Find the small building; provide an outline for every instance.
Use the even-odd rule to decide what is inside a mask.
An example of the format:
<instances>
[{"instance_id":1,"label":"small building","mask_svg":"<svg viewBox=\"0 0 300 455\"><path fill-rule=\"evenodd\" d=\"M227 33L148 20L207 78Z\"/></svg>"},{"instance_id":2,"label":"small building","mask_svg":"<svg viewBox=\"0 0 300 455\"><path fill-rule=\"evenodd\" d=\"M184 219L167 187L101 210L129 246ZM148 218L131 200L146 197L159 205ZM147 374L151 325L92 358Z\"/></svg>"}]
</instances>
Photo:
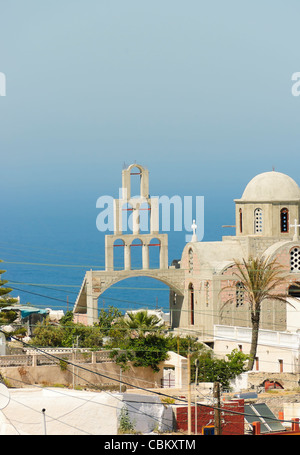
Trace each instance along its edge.
<instances>
[{"instance_id":1,"label":"small building","mask_svg":"<svg viewBox=\"0 0 300 455\"><path fill-rule=\"evenodd\" d=\"M222 403L221 427L222 435L244 435L244 399L239 400L233 400ZM209 405L208 402L204 403L199 402L197 405L197 414L195 411L195 405L192 405L191 410L191 430L193 434L204 435L213 435L215 431L215 425L214 421L215 409L214 405ZM185 405L175 407L176 417L176 431L188 431L188 407Z\"/></svg>"},{"instance_id":2,"label":"small building","mask_svg":"<svg viewBox=\"0 0 300 455\"><path fill-rule=\"evenodd\" d=\"M17 304L13 305L7 306L1 309L1 311L13 311L18 314L18 318L13 322L17 323L28 324L28 335L31 336L31 331L32 326L36 324L37 322L41 322L49 313L48 309L43 309L39 308L29 305L24 305Z\"/></svg>"}]
</instances>

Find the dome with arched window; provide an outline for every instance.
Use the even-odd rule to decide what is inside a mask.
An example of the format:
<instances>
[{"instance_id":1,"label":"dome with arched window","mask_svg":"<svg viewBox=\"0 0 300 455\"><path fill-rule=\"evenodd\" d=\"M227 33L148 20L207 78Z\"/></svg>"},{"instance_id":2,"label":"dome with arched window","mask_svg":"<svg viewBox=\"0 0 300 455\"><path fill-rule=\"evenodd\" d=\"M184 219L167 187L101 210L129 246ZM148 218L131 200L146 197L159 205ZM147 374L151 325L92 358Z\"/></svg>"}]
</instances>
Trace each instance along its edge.
<instances>
[{"instance_id":1,"label":"dome with arched window","mask_svg":"<svg viewBox=\"0 0 300 455\"><path fill-rule=\"evenodd\" d=\"M286 238L291 235L291 229L296 220L297 225L300 213L300 188L294 179L287 175L280 172L271 171L256 175L246 186L241 198L235 200L236 208L236 235L240 236L249 235L257 235L267 237L281 237Z\"/></svg>"}]
</instances>

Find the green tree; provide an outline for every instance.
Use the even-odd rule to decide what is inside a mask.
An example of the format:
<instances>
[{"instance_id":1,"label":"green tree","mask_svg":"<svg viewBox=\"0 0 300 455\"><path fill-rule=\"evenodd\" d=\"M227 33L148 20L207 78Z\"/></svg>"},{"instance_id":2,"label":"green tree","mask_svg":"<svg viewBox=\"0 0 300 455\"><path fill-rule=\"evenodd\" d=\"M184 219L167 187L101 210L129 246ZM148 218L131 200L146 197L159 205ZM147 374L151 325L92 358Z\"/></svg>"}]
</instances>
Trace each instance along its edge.
<instances>
[{"instance_id":1,"label":"green tree","mask_svg":"<svg viewBox=\"0 0 300 455\"><path fill-rule=\"evenodd\" d=\"M69 323L73 323L74 315L73 311L67 311L65 315L61 318L59 322L60 324L61 325L65 325Z\"/></svg>"},{"instance_id":2,"label":"green tree","mask_svg":"<svg viewBox=\"0 0 300 455\"><path fill-rule=\"evenodd\" d=\"M113 306L109 306L107 310L103 308L100 310L99 315L99 320L98 325L104 337L109 335L114 324L114 323L122 317L122 313L120 310Z\"/></svg>"},{"instance_id":3,"label":"green tree","mask_svg":"<svg viewBox=\"0 0 300 455\"><path fill-rule=\"evenodd\" d=\"M112 356L123 369L127 368L129 362L133 362L133 366L141 366L146 367L150 366L155 371L159 371L159 363L168 358L168 343L167 339L161 332L165 324L155 315L151 315L145 310L136 312L130 312L116 320L110 333L111 338L107 348L119 348L113 350Z\"/></svg>"},{"instance_id":4,"label":"green tree","mask_svg":"<svg viewBox=\"0 0 300 455\"><path fill-rule=\"evenodd\" d=\"M34 329L32 338L30 344L40 347L61 347L63 342L64 336L65 335L63 327L59 325L52 325L47 317L44 321L37 323Z\"/></svg>"},{"instance_id":5,"label":"green tree","mask_svg":"<svg viewBox=\"0 0 300 455\"><path fill-rule=\"evenodd\" d=\"M224 388L229 389L230 387L230 381L234 379L234 378L247 370L247 366L246 364L249 359L249 356L238 350L234 350L232 353L227 355L228 360L215 357L212 351L204 351L196 358L198 361L198 382L220 382ZM191 362L191 380L195 381L195 375L196 365Z\"/></svg>"},{"instance_id":6,"label":"green tree","mask_svg":"<svg viewBox=\"0 0 300 455\"><path fill-rule=\"evenodd\" d=\"M206 349L202 343L198 342L196 337L186 336L180 336L168 335L167 339L168 343L168 350L176 353L182 356L187 357L188 353L192 353L192 360L197 356L199 352Z\"/></svg>"},{"instance_id":7,"label":"green tree","mask_svg":"<svg viewBox=\"0 0 300 455\"><path fill-rule=\"evenodd\" d=\"M103 338L100 329L96 326L86 326L82 324L78 324L73 322L72 312L67 312L64 318L62 318L59 325L50 323L49 318L47 318L42 322L37 324L34 330L31 344L40 347L72 347L78 343L78 347L98 349L103 345Z\"/></svg>"},{"instance_id":8,"label":"green tree","mask_svg":"<svg viewBox=\"0 0 300 455\"><path fill-rule=\"evenodd\" d=\"M262 257L255 258L250 256L248 260L243 259L241 262L236 260L234 261L237 271L233 273L237 283L241 283L244 295L244 302L248 305L251 318L252 331L250 353L248 365L248 370L253 370L254 360L256 356L261 313L263 303L269 300L273 300L287 303L287 297L286 293L279 292L278 289L286 284L286 274L283 268L277 261ZM223 307L232 302L233 298L231 297L224 303ZM221 292L226 289L235 287L235 283L223 288Z\"/></svg>"},{"instance_id":9,"label":"green tree","mask_svg":"<svg viewBox=\"0 0 300 455\"><path fill-rule=\"evenodd\" d=\"M167 338L161 334L149 333L149 334L133 338L125 338L120 341L118 348L113 350L111 357L115 359L116 363L120 365L124 371L128 368L128 362L132 362L133 366L138 367L151 367L156 372L160 371L159 364L168 359L168 345Z\"/></svg>"},{"instance_id":10,"label":"green tree","mask_svg":"<svg viewBox=\"0 0 300 455\"><path fill-rule=\"evenodd\" d=\"M135 312L128 312L126 316L123 319L124 327L130 330L135 330L138 336L144 336L148 332L154 332L152 331L159 332L163 328L164 322L154 314L150 314L147 310L143 310Z\"/></svg>"},{"instance_id":11,"label":"green tree","mask_svg":"<svg viewBox=\"0 0 300 455\"><path fill-rule=\"evenodd\" d=\"M18 299L11 297L10 294L13 290L11 288L4 286L9 282L6 280L2 279L2 275L7 271L3 270L0 270L0 311L1 309L0 316L0 324L8 324L13 322L17 317L17 312L16 312L12 310L8 310L2 311L6 307L14 304L18 302ZM4 262L1 259L0 262Z\"/></svg>"}]
</instances>

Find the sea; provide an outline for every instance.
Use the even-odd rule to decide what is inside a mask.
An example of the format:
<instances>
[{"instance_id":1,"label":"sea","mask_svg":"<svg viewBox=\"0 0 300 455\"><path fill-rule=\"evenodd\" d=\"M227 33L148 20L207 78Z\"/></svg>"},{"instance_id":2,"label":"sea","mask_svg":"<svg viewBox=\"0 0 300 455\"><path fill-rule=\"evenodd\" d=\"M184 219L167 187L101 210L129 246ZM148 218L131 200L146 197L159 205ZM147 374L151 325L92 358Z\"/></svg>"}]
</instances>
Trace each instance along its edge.
<instances>
[{"instance_id":1,"label":"sea","mask_svg":"<svg viewBox=\"0 0 300 455\"><path fill-rule=\"evenodd\" d=\"M6 201L2 209L8 214L2 218L0 229L0 254L2 273L2 278L12 290L10 295L20 298L20 304L30 304L39 308L66 311L73 309L80 288L87 270L105 270L105 235L111 232L100 232L96 226L97 213L94 202L77 204L71 201L67 205L64 200L53 199L51 204L45 205L38 197L32 202L9 205ZM123 312L140 308L169 310L169 288L163 282L147 277L136 277L120 281L100 295L98 302L98 309L114 306ZM186 236L189 232L172 230L172 225L168 235L169 252L168 250L169 266L174 259L180 260L183 249L186 243ZM218 240L222 237L221 220L217 223L211 222L209 211L203 241ZM132 268L141 268L141 249L137 246L132 253ZM153 257L149 266L158 267L158 247L153 247ZM116 251L115 269L122 268L123 259L120 251ZM212 230L209 226L215 226ZM25 196L21 201L25 201Z\"/></svg>"}]
</instances>

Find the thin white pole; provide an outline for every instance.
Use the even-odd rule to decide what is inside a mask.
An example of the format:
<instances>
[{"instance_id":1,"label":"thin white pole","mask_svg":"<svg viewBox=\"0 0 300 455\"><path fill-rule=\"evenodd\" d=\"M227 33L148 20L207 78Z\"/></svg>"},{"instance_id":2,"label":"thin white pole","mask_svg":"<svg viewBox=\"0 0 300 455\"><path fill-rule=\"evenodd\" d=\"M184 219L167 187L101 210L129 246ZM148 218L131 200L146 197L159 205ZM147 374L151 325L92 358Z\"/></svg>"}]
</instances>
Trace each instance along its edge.
<instances>
[{"instance_id":1,"label":"thin white pole","mask_svg":"<svg viewBox=\"0 0 300 455\"><path fill-rule=\"evenodd\" d=\"M43 419L44 435L48 434L46 432L46 418L45 413L46 409L43 408L42 411L43 415Z\"/></svg>"}]
</instances>

